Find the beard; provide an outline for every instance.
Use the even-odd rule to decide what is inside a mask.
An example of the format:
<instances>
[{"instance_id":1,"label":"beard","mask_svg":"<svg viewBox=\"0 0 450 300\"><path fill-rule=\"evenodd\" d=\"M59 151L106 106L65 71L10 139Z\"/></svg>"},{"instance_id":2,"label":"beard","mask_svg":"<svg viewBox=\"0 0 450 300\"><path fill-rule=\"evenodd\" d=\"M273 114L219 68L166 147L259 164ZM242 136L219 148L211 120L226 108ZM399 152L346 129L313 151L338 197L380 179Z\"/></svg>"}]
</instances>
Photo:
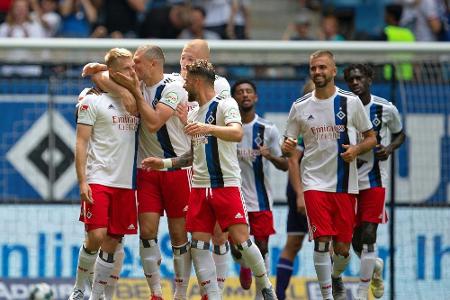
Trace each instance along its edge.
<instances>
[{"instance_id":1,"label":"beard","mask_svg":"<svg viewBox=\"0 0 450 300\"><path fill-rule=\"evenodd\" d=\"M321 76L316 76L318 77L314 77L313 80L314 83L316 88L322 88L326 86L334 78L330 76L331 77Z\"/></svg>"},{"instance_id":2,"label":"beard","mask_svg":"<svg viewBox=\"0 0 450 300\"><path fill-rule=\"evenodd\" d=\"M198 99L197 98L196 94L192 92L188 92L188 102L194 102Z\"/></svg>"}]
</instances>

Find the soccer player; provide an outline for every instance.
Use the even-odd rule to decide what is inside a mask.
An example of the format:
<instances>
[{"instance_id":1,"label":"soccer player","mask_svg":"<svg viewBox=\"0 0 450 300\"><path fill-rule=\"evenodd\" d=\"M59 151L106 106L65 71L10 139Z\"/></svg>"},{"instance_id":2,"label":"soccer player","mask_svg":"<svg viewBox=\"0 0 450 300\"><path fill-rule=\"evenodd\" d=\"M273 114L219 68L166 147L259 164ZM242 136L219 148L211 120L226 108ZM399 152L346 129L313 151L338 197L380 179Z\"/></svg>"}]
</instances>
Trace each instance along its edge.
<instances>
[{"instance_id":1,"label":"soccer player","mask_svg":"<svg viewBox=\"0 0 450 300\"><path fill-rule=\"evenodd\" d=\"M357 157L359 194L357 198L357 205L356 226L354 230L352 243L354 251L360 258L360 281L357 293L357 299L367 299L370 281L373 295L377 298L381 298L384 293L384 287L382 275L383 267L383 262L377 255L376 241L378 224L386 223L387 217L385 210L385 188L388 180L387 159L405 140L401 119L397 109L391 102L371 94L371 87L373 75L373 71L370 66L362 64L353 64L344 69L344 78L350 90L357 95L364 106L376 133L377 145L374 150L361 155Z\"/></svg>"},{"instance_id":2,"label":"soccer player","mask_svg":"<svg viewBox=\"0 0 450 300\"><path fill-rule=\"evenodd\" d=\"M75 155L77 176L80 188L81 206L80 221L85 223L86 238L79 252L77 275L74 289L69 298L74 300L83 299L85 286L93 269L94 275L91 295L89 299L94 300L98 299L103 295L105 287L114 267L115 254L119 241L124 234L135 234L137 230L137 217L135 193L135 168L137 139L136 134L139 123L139 118L130 115L123 109L120 99L108 95L98 90L91 89L78 104L77 121L77 131ZM109 72L121 72L125 74L131 74L134 65L131 52L125 49L115 48L106 53L105 60Z\"/></svg>"},{"instance_id":3,"label":"soccer player","mask_svg":"<svg viewBox=\"0 0 450 300\"><path fill-rule=\"evenodd\" d=\"M334 83L336 68L334 56L330 51L320 50L311 54L309 64L311 77L315 85L315 90L299 99L293 104L288 119L282 150L286 155L290 155L296 151L298 135L302 135L305 147L304 154L301 164L301 174L304 191L305 207L309 222L310 238L314 239L314 250L313 259L323 299L346 299L346 294L341 275L350 260L350 247L355 219L355 197L358 192L358 179L355 159L358 155L368 151L376 145L375 133L360 100L353 94L337 88ZM329 254L329 249L332 241L334 250L332 266ZM356 138L357 132L362 133L364 139L358 144Z\"/></svg>"},{"instance_id":4,"label":"soccer player","mask_svg":"<svg viewBox=\"0 0 450 300\"><path fill-rule=\"evenodd\" d=\"M275 233L273 215L271 210L273 203L268 175L270 163L280 170L286 171L288 167L287 159L282 156L280 145L280 135L275 125L257 115L255 110L258 98L255 84L249 80L244 79L238 81L232 86L231 91L233 98L237 101L242 119L244 134L242 141L238 145L238 157L241 170L242 184L242 191L247 209L248 213L250 232L266 263L266 269L269 270L268 249L269 236ZM251 288L252 276L251 271L245 264L239 251L234 246L231 249L234 257L241 266L240 273L240 278L241 286L245 289ZM261 295L257 295L257 299L261 299Z\"/></svg>"},{"instance_id":5,"label":"soccer player","mask_svg":"<svg viewBox=\"0 0 450 300\"><path fill-rule=\"evenodd\" d=\"M198 279L206 291L209 300L221 299L221 293L218 286L215 268L211 268L213 261L209 248L212 234L217 220L223 232L228 231L234 243L240 251L244 261L251 269L255 276L257 289L261 291L264 299L276 299L265 268L263 257L256 246L249 238L245 207L240 190L241 180L238 160L236 143L242 139L243 133L239 111L237 104L231 97L224 98L217 96L214 90L215 73L212 65L205 60L198 60L187 66L187 73L184 87L199 104L189 115L185 131L192 139L192 151L185 156L169 159L151 157L144 160L141 164L147 168L179 167L188 165L192 163L193 167L192 189L189 201L186 224L187 230L192 233L191 254Z\"/></svg>"},{"instance_id":6,"label":"soccer player","mask_svg":"<svg viewBox=\"0 0 450 300\"><path fill-rule=\"evenodd\" d=\"M280 255L277 266L276 293L279 300L284 300L286 297L286 291L292 274L295 257L302 247L304 238L308 231L307 219L305 209L303 190L300 173L300 163L304 149L302 139L300 135L297 139L298 143L296 151L288 159L288 173L289 177L286 191L288 206L287 227L286 225L287 235L286 243ZM303 86L303 95L310 93L314 90L314 83L310 80Z\"/></svg>"},{"instance_id":7,"label":"soccer player","mask_svg":"<svg viewBox=\"0 0 450 300\"><path fill-rule=\"evenodd\" d=\"M157 240L157 236L160 216L165 211L168 217L169 230L174 258L175 282L175 290L174 299L186 299L186 293L191 270L190 246L185 228L185 216L190 189L190 167L186 168L166 168L162 170L146 171L138 168L137 179L137 187L140 239L140 255L144 271L153 300L162 299L162 293L159 268L161 256ZM190 150L190 141L183 131L184 126L174 112L178 104L187 101L187 93L184 89L182 82L168 74L164 74L164 64L165 58L162 49L153 45L145 45L139 47L133 56L135 72L128 76L119 72L109 73L110 77L130 92L136 100L137 106L143 125L139 128L138 166L143 158L150 156L165 158L176 157ZM108 79L108 74L100 73L92 77L101 84L105 85L105 89L115 91L120 90L115 83Z\"/></svg>"}]
</instances>

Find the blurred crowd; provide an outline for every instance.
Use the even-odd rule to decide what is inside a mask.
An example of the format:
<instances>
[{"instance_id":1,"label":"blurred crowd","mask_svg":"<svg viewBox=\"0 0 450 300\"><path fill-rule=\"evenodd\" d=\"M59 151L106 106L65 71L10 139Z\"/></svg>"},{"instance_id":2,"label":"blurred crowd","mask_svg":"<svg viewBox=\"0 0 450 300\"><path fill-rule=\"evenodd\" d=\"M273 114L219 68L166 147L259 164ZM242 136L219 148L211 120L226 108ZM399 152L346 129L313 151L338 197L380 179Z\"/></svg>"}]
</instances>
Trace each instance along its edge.
<instances>
[{"instance_id":1,"label":"blurred crowd","mask_svg":"<svg viewBox=\"0 0 450 300\"><path fill-rule=\"evenodd\" d=\"M190 39L195 38L210 39L248 39L247 19L249 15L249 0L194 0L190 1L162 0L19 0L0 0L0 37L32 37L121 38L150 38L173 39L179 38Z\"/></svg>"},{"instance_id":2,"label":"blurred crowd","mask_svg":"<svg viewBox=\"0 0 450 300\"><path fill-rule=\"evenodd\" d=\"M256 18L267 18L267 16L252 14L252 6L257 6L257 0L220 0L0 0L0 37L46 37L139 38L184 39L201 38L210 40L217 39L248 39L252 37L251 26L253 19L270 27L270 22L289 22L285 18L261 21ZM282 0L295 2L298 12L282 34L283 40L327 40L334 41L357 40L449 41L449 0L387 0L373 1L351 0ZM376 13L381 4L384 10L383 16L377 18Z\"/></svg>"}]
</instances>

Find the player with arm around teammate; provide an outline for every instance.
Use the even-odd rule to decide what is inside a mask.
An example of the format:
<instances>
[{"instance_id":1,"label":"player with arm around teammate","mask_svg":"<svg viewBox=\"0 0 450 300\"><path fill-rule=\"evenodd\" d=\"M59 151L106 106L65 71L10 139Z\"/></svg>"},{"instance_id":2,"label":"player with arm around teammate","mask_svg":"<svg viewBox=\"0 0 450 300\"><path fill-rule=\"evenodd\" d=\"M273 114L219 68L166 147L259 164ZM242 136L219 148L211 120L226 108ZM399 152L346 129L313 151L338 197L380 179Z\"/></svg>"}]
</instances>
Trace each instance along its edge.
<instances>
[{"instance_id":1,"label":"player with arm around teammate","mask_svg":"<svg viewBox=\"0 0 450 300\"><path fill-rule=\"evenodd\" d=\"M268 255L269 245L269 236L275 233L273 216L272 211L273 200L268 176L269 170L269 164L273 164L279 170L286 171L288 167L287 159L281 155L280 143L280 136L278 130L274 124L262 118L256 114L256 105L258 98L255 84L251 80L243 79L236 82L231 89L231 94L238 104L242 120L244 135L242 140L238 145L238 157L241 170L242 184L242 190L248 214L250 231L250 234L254 236L254 240L266 262L266 269L269 270L269 259ZM240 278L241 286L245 289L249 289L251 285L252 277L251 271L242 260L242 256L238 250L232 247L232 255L241 266L240 273ZM263 298L257 290L256 299Z\"/></svg>"},{"instance_id":2,"label":"player with arm around teammate","mask_svg":"<svg viewBox=\"0 0 450 300\"><path fill-rule=\"evenodd\" d=\"M382 276L383 262L377 255L376 241L378 224L384 224L387 220L387 215L385 209L385 188L388 178L388 172L387 159L405 140L401 119L397 109L392 103L380 97L371 94L371 85L374 72L370 66L363 64L353 64L344 69L344 78L350 90L359 97L373 125L377 139L377 146L373 150L358 156L357 160L359 181L358 179L359 193L357 199L357 206L356 225L353 236L352 244L354 250L360 258L360 282L355 299L367 299L369 283L373 294L376 298L381 298L384 293L384 286ZM392 140L388 134L392 134Z\"/></svg>"},{"instance_id":3,"label":"player with arm around teammate","mask_svg":"<svg viewBox=\"0 0 450 300\"><path fill-rule=\"evenodd\" d=\"M137 217L135 191L136 134L140 119L127 113L123 108L119 99L97 90L90 90L78 104L77 121L77 131L75 155L77 176L80 188L81 206L80 221L84 222L86 233L85 241L79 252L78 265L75 287L69 299L83 299L85 286L92 271L94 275L90 300L100 299L104 292L105 287L114 267L116 249L122 236L126 234L135 234L137 229ZM109 70L130 74L133 69L132 53L125 49L115 48L106 53L105 60Z\"/></svg>"},{"instance_id":4,"label":"player with arm around teammate","mask_svg":"<svg viewBox=\"0 0 450 300\"><path fill-rule=\"evenodd\" d=\"M133 58L135 71L130 75L122 74L118 72L106 74L98 73L93 76L94 80L107 87L114 90L126 89L136 100L137 106L143 125L139 129L137 189L140 232L140 256L152 299L162 299L162 293L160 274L160 267L161 255L157 241L159 222L160 216L165 212L168 217L169 230L174 258L175 284L174 299L186 299L186 293L191 270L190 246L185 228L185 216L190 189L190 168L169 168L148 171L140 169L140 162L144 157L151 156L165 158L176 157L190 150L190 141L183 131L183 125L175 112L178 104L187 101L187 93L184 89L182 82L174 78L169 74L164 74L164 67L165 57L161 48L154 45L144 45L137 48ZM109 80L110 76L114 81Z\"/></svg>"},{"instance_id":5,"label":"player with arm around teammate","mask_svg":"<svg viewBox=\"0 0 450 300\"><path fill-rule=\"evenodd\" d=\"M370 122L359 99L351 93L341 90L335 86L334 81L336 74L336 68L334 56L330 51L320 50L313 53L310 57L310 75L315 85L315 90L296 101L292 106L288 119L282 150L287 155L292 154L297 148L297 136L302 135L304 141L305 149L301 164L301 174L304 191L305 206L309 224L310 238L314 240L314 250L313 259L323 299L346 299L346 294L341 275L350 260L350 247L355 219L355 197L358 192L358 178L356 166L356 159L357 155L367 152L376 145L376 138ZM331 242L333 242L333 266L330 260L329 251ZM361 132L364 138L359 144L356 140L357 132Z\"/></svg>"},{"instance_id":6,"label":"player with arm around teammate","mask_svg":"<svg viewBox=\"0 0 450 300\"><path fill-rule=\"evenodd\" d=\"M186 225L188 230L192 233L191 252L197 276L201 284L206 290L208 299L221 299L221 293L218 287L216 274L209 248L212 234L217 220L223 231L228 231L234 243L240 251L245 262L251 269L255 277L257 289L261 291L264 299L277 299L267 275L262 255L249 237L245 206L240 190L240 171L237 156L237 150L236 143L240 141L243 135L239 110L236 101L229 97L222 99L215 94L214 87L215 74L212 65L205 60L199 60L187 66L187 74L185 84L185 88L200 105L190 113L186 127L185 132L192 137L192 152L183 157L172 159L148 158L143 161L143 166L150 168L161 168L165 166L179 166L193 164L193 180Z\"/></svg>"}]
</instances>

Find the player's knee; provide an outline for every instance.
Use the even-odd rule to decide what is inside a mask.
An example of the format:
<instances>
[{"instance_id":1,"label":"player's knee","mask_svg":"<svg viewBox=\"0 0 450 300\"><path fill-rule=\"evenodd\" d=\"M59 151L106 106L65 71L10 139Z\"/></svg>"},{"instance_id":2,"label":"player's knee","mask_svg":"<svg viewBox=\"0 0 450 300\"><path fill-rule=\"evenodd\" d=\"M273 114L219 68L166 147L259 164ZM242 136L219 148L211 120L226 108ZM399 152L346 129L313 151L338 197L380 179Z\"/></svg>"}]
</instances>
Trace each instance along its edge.
<instances>
[{"instance_id":1,"label":"player's knee","mask_svg":"<svg viewBox=\"0 0 450 300\"><path fill-rule=\"evenodd\" d=\"M260 251L262 256L265 257L266 253L267 255L269 251L268 246L268 241L264 240L259 240L255 239L255 243L257 247L258 247Z\"/></svg>"},{"instance_id":2,"label":"player's knee","mask_svg":"<svg viewBox=\"0 0 450 300\"><path fill-rule=\"evenodd\" d=\"M157 226L152 225L154 224L147 223L146 225L142 226L141 225L139 229L140 231L140 237L144 239L154 239L156 238L158 234L158 230Z\"/></svg>"},{"instance_id":3,"label":"player's knee","mask_svg":"<svg viewBox=\"0 0 450 300\"><path fill-rule=\"evenodd\" d=\"M286 245L286 249L290 252L294 253L295 255L301 250L303 242L303 236L288 236L288 239Z\"/></svg>"},{"instance_id":4,"label":"player's knee","mask_svg":"<svg viewBox=\"0 0 450 300\"><path fill-rule=\"evenodd\" d=\"M371 223L365 223L364 225L363 223L363 228L361 234L361 244L372 245L376 243L377 224Z\"/></svg>"},{"instance_id":5,"label":"player's knee","mask_svg":"<svg viewBox=\"0 0 450 300\"><path fill-rule=\"evenodd\" d=\"M228 234L226 233L221 232L216 234L216 232L215 232L211 239L214 245L221 245L225 244L228 240Z\"/></svg>"},{"instance_id":6,"label":"player's knee","mask_svg":"<svg viewBox=\"0 0 450 300\"><path fill-rule=\"evenodd\" d=\"M333 250L335 254L346 257L350 255L350 243L347 243L337 242L333 244Z\"/></svg>"}]
</instances>

